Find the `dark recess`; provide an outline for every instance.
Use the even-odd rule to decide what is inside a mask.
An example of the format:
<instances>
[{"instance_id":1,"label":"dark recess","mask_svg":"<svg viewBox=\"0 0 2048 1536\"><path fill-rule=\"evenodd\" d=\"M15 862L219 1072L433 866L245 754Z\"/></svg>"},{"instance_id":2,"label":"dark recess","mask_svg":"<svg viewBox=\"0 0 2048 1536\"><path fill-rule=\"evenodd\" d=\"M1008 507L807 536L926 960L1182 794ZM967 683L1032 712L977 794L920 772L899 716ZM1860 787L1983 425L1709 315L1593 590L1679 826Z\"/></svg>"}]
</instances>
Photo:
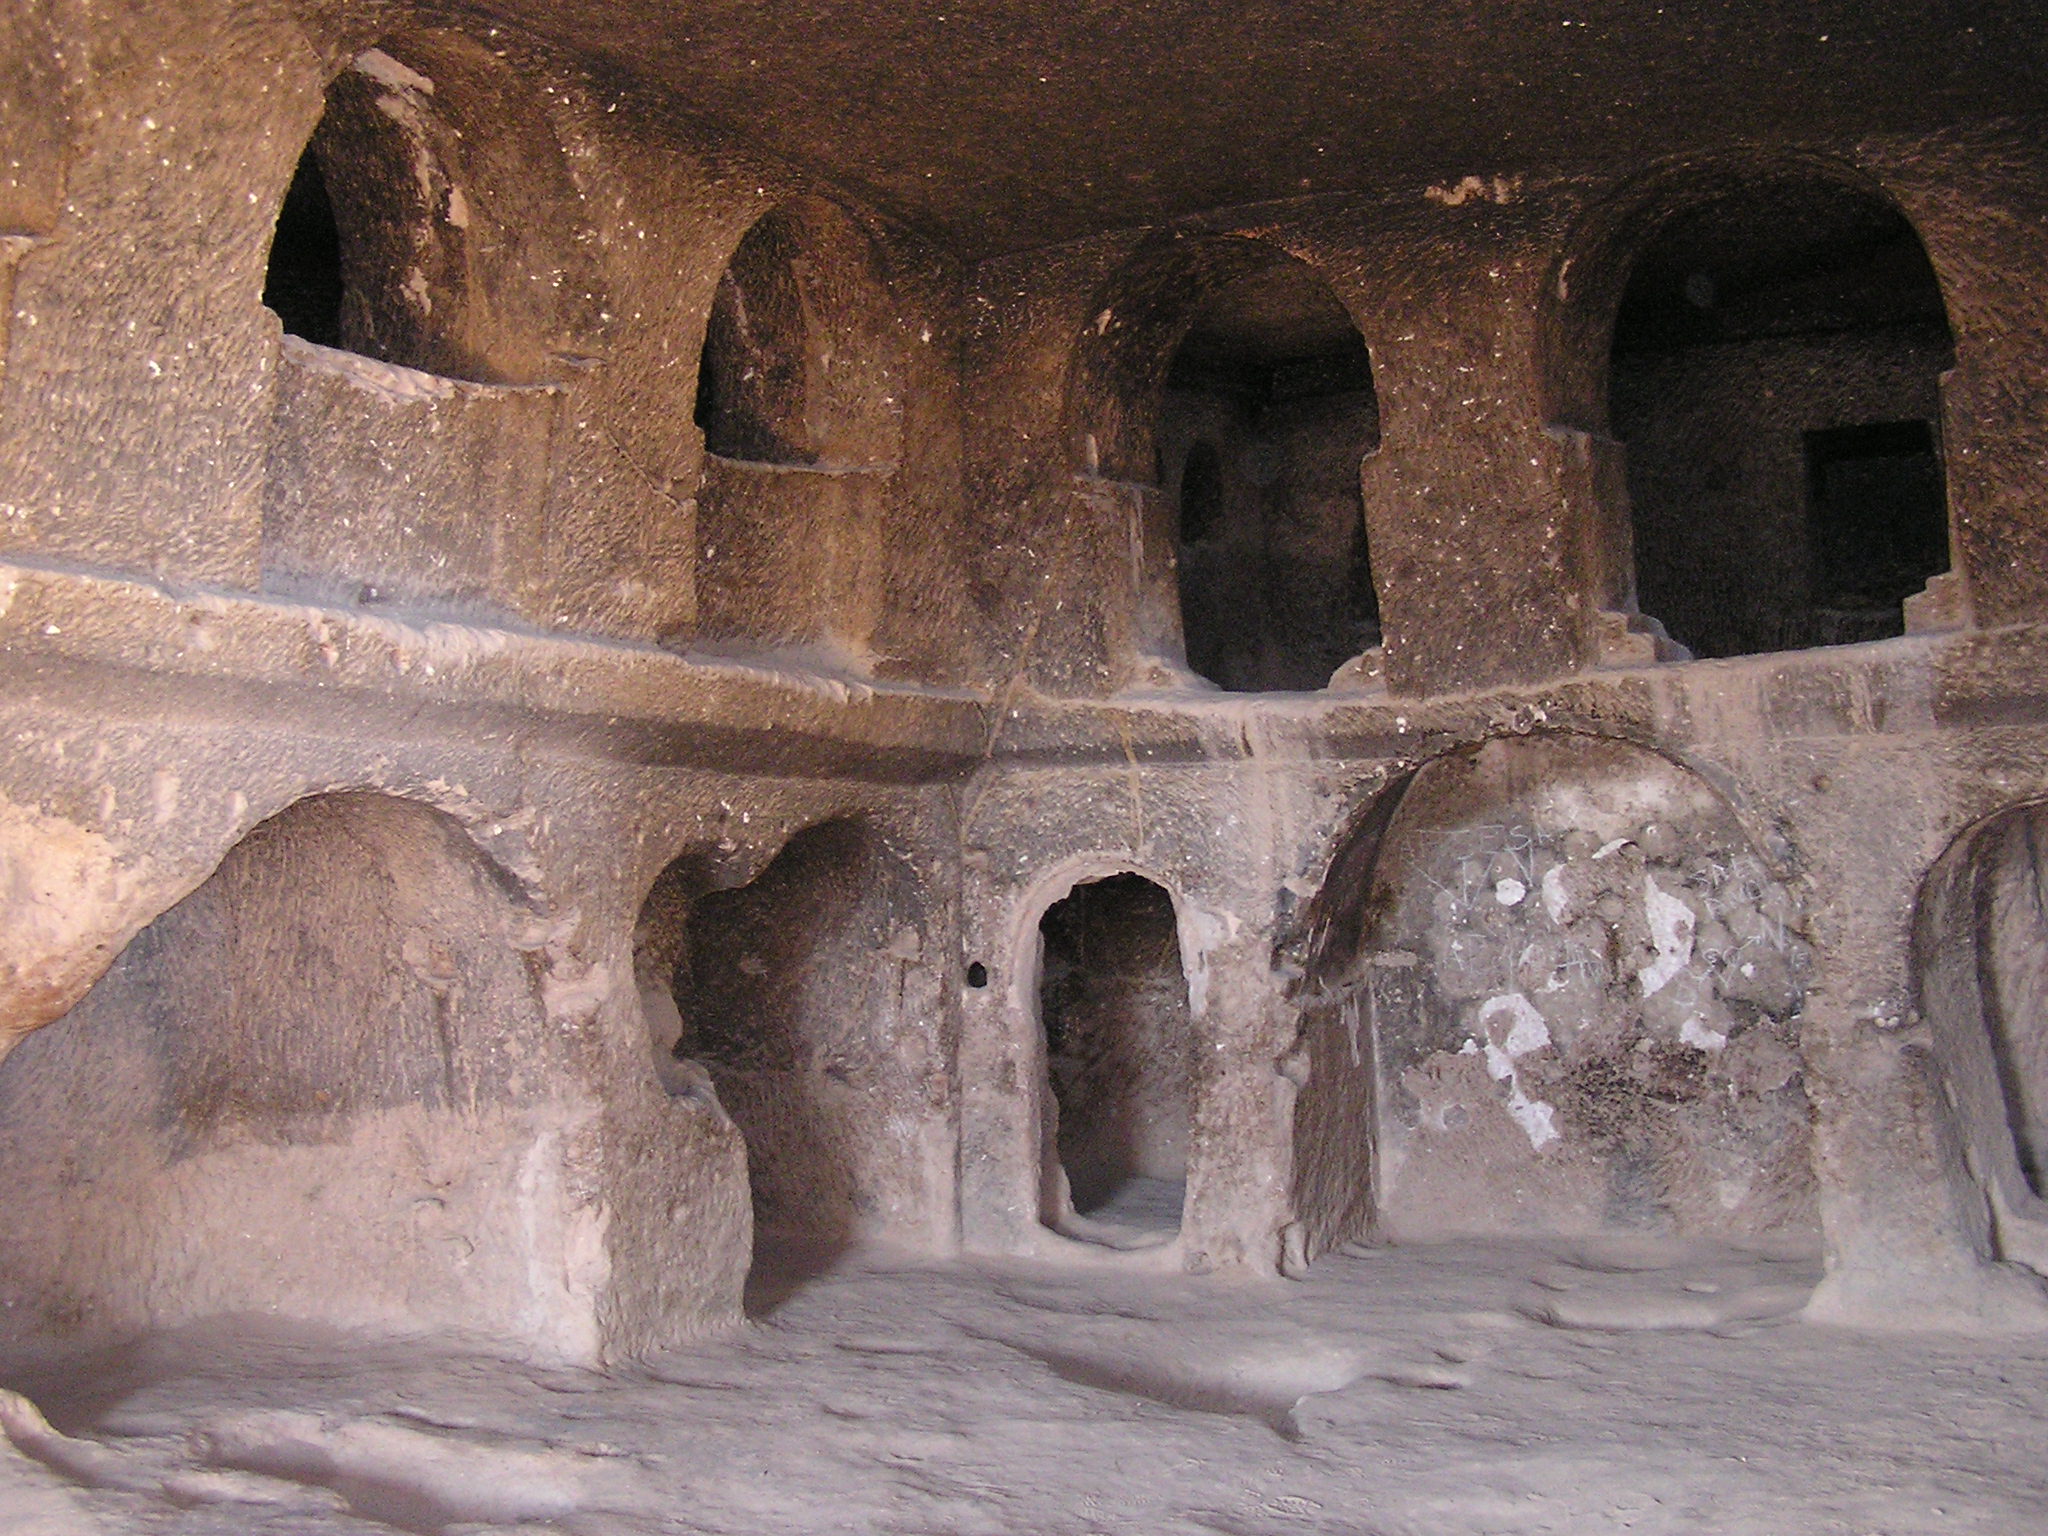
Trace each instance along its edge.
<instances>
[{"instance_id":1,"label":"dark recess","mask_svg":"<svg viewBox=\"0 0 2048 1536\"><path fill-rule=\"evenodd\" d=\"M1867 610L1887 626L1901 619L1899 605L1948 565L1947 517L1942 464L1931 422L1907 420L1811 431L1804 435L1814 553L1813 594L1818 606L1848 610Z\"/></svg>"},{"instance_id":2,"label":"dark recess","mask_svg":"<svg viewBox=\"0 0 2048 1536\"><path fill-rule=\"evenodd\" d=\"M1367 346L1348 311L1313 268L1291 260L1274 263L1228 285L1201 306L1171 359L1160 421L1159 440L1176 448L1187 439L1178 487L1179 567L1183 634L1188 667L1228 691L1312 690L1324 686L1337 667L1380 641L1379 612L1367 553L1358 463L1378 446L1378 409Z\"/></svg>"},{"instance_id":3,"label":"dark recess","mask_svg":"<svg viewBox=\"0 0 2048 1536\"><path fill-rule=\"evenodd\" d=\"M323 346L340 347L344 284L340 234L317 154L309 148L302 156L281 206L270 254L262 301L278 316L286 333Z\"/></svg>"},{"instance_id":4,"label":"dark recess","mask_svg":"<svg viewBox=\"0 0 2048 1536\"><path fill-rule=\"evenodd\" d=\"M1805 173L1786 173L1674 210L1636 257L1614 319L1609 414L1625 450L1639 604L1697 656L1722 657L1882 639L1903 633L1902 602L1949 565L1942 461L1930 422L1940 411L1940 374L1954 362L1940 282L1911 223L1880 193Z\"/></svg>"}]
</instances>

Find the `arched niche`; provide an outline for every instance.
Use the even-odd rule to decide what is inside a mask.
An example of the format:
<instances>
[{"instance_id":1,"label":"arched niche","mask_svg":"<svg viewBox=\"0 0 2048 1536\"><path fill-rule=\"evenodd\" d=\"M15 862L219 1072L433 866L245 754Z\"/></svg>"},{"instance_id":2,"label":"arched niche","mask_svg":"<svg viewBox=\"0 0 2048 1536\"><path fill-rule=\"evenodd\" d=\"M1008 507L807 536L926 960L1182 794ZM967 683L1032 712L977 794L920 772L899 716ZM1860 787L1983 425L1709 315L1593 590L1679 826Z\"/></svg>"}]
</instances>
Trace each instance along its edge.
<instances>
[{"instance_id":1,"label":"arched niche","mask_svg":"<svg viewBox=\"0 0 2048 1536\"><path fill-rule=\"evenodd\" d=\"M1814 1246L1819 1232L1797 1024L1810 964L1796 898L1749 842L1731 809L1698 777L1644 748L1595 738L1530 736L1497 740L1435 760L1384 788L1348 829L1292 941L1301 1034L1296 1050L1295 1201L1309 1255L1374 1232L1406 1240L1489 1234L1655 1234Z\"/></svg>"},{"instance_id":2,"label":"arched niche","mask_svg":"<svg viewBox=\"0 0 2048 1536\"><path fill-rule=\"evenodd\" d=\"M596 262L576 189L541 95L506 59L457 32L430 30L390 38L356 56L328 85L323 114L281 199L263 296L292 336L437 375L488 384L546 384L593 348L602 310Z\"/></svg>"},{"instance_id":3,"label":"arched niche","mask_svg":"<svg viewBox=\"0 0 2048 1536\"><path fill-rule=\"evenodd\" d=\"M1197 1062L1187 979L1182 963L1174 900L1163 887L1135 873L1122 873L1079 882L1045 910L1035 930L1039 954L1036 1006L1045 1066L1041 1215L1046 1225L1071 1236L1122 1248L1150 1247L1179 1233L1185 1198Z\"/></svg>"},{"instance_id":4,"label":"arched niche","mask_svg":"<svg viewBox=\"0 0 2048 1536\"><path fill-rule=\"evenodd\" d=\"M1174 238L1143 248L1099 295L1077 351L1068 405L1071 448L1080 474L1134 488L1154 502L1152 551L1174 562L1182 651L1189 669L1232 692L1322 688L1340 665L1380 643L1379 617L1364 525L1359 465L1379 445L1379 415L1367 345L1348 309L1313 266L1263 242L1241 238Z\"/></svg>"},{"instance_id":5,"label":"arched niche","mask_svg":"<svg viewBox=\"0 0 2048 1536\"><path fill-rule=\"evenodd\" d=\"M754 223L735 249L715 291L699 371L695 416L708 452L736 461L841 470L892 467L900 455L902 404L887 306L875 270L875 250L866 233L844 210L822 199L806 197L780 204Z\"/></svg>"},{"instance_id":6,"label":"arched niche","mask_svg":"<svg viewBox=\"0 0 2048 1536\"><path fill-rule=\"evenodd\" d=\"M694 410L706 449L697 507L699 642L762 647L836 644L848 663L859 667L878 598L879 536L889 484L902 453L903 381L895 318L870 234L844 209L816 197L801 197L769 210L740 240L718 284L707 321Z\"/></svg>"},{"instance_id":7,"label":"arched niche","mask_svg":"<svg viewBox=\"0 0 2048 1536\"><path fill-rule=\"evenodd\" d=\"M933 1141L944 1115L944 1065L936 1032L938 979L926 960L928 918L913 871L873 825L842 817L796 833L759 872L738 872L695 849L672 861L649 892L636 929L635 968L657 1074L670 1093L721 1105L745 1138L756 1233L768 1240L833 1246L868 1237L931 1243L936 1227Z\"/></svg>"},{"instance_id":8,"label":"arched niche","mask_svg":"<svg viewBox=\"0 0 2048 1536\"><path fill-rule=\"evenodd\" d=\"M390 1331L451 1328L573 1353L590 1334L575 1298L535 1273L568 1258L529 1228L548 1217L545 1103L560 1079L535 984L519 945L533 918L522 892L440 811L380 794L339 792L300 801L250 830L203 883L138 934L67 1016L22 1040L0 1066L0 1166L10 1190L9 1242L0 1249L8 1326L47 1337L98 1336L233 1311L259 1312Z\"/></svg>"},{"instance_id":9,"label":"arched niche","mask_svg":"<svg viewBox=\"0 0 2048 1536\"><path fill-rule=\"evenodd\" d=\"M2005 809L1960 835L1928 874L1917 909L1913 953L1920 1011L1929 1027L1957 1116L1968 1168L1989 1207L1991 1230L1981 1233L1987 1247L2048 1276L2048 1021L2048 801Z\"/></svg>"},{"instance_id":10,"label":"arched niche","mask_svg":"<svg viewBox=\"0 0 2048 1536\"><path fill-rule=\"evenodd\" d=\"M1941 428L1941 378L1955 356L1940 284L1916 231L1885 191L1850 167L1818 159L1762 156L1662 169L1627 186L1591 215L1555 274L1545 333L1551 420L1596 444L1584 512L1593 568L1610 572L1601 601L1654 617L1691 654L1726 656L1877 639L1905 632L1909 604L1930 624L1953 603L1920 594L1949 568L1949 522Z\"/></svg>"}]
</instances>

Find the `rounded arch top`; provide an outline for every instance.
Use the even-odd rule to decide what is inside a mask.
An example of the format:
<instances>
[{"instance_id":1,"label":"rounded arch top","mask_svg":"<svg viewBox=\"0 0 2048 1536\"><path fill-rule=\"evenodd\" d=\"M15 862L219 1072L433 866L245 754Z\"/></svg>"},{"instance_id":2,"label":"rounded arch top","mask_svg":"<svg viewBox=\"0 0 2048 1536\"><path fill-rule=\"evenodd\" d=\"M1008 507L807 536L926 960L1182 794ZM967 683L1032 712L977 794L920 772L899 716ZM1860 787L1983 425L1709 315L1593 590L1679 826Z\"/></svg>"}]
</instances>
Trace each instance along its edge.
<instances>
[{"instance_id":1,"label":"rounded arch top","mask_svg":"<svg viewBox=\"0 0 2048 1536\"><path fill-rule=\"evenodd\" d=\"M1633 762L1689 787L1699 798L1699 809L1725 822L1758 859L1767 877L1781 883L1795 879L1799 862L1778 828L1719 773L1708 766L1647 742L1591 730L1547 729L1454 742L1374 779L1333 820L1313 891L1281 929L1273 947L1276 966L1298 974L1297 988L1310 990L1338 983L1355 968L1369 934L1372 892L1383 847L1420 781L1425 787L1460 764L1472 769L1488 751L1529 750L1552 757L1552 770L1577 754L1612 765ZM1558 775L1563 782L1579 771Z\"/></svg>"},{"instance_id":2,"label":"rounded arch top","mask_svg":"<svg viewBox=\"0 0 2048 1536\"><path fill-rule=\"evenodd\" d=\"M1150 485L1159 479L1157 424L1161 401L1179 355L1208 310L1233 289L1268 279L1269 294L1253 293L1244 326L1276 333L1285 345L1289 326L1302 335L1309 353L1326 346L1322 331L1348 330L1369 379L1364 338L1353 313L1316 265L1277 245L1253 236L1170 234L1143 243L1097 292L1071 361L1064 413L1065 436L1076 472L1093 477ZM1223 333L1214 339L1221 364L1238 338Z\"/></svg>"},{"instance_id":3,"label":"rounded arch top","mask_svg":"<svg viewBox=\"0 0 2048 1536\"><path fill-rule=\"evenodd\" d=\"M0 840L0 863L57 867L95 899L67 907L41 900L43 921L18 926L6 955L10 979L0 986L0 1059L20 1038L62 1018L106 972L138 934L203 887L243 848L283 827L322 816L349 838L365 826L373 829L367 840L387 849L429 850L424 839L456 853L499 898L509 916L528 916L541 904L535 888L478 838L474 829L430 798L376 786L343 784L290 793L196 845L138 860L131 869L122 870L110 846L48 818L15 825Z\"/></svg>"},{"instance_id":4,"label":"rounded arch top","mask_svg":"<svg viewBox=\"0 0 2048 1536\"><path fill-rule=\"evenodd\" d=\"M350 57L327 83L322 114L281 202L264 299L305 339L430 373L490 384L549 384L598 349L605 318L604 284L594 234L544 92L510 57L455 29L427 28L388 34Z\"/></svg>"},{"instance_id":5,"label":"rounded arch top","mask_svg":"<svg viewBox=\"0 0 2048 1536\"><path fill-rule=\"evenodd\" d=\"M1790 203L1801 192L1823 198L1841 229L1821 232L1820 241L1841 244L1857 238L1850 224L1892 220L1908 234L1922 262L1929 259L1918 231L1884 183L1860 166L1835 156L1757 148L1661 162L1625 180L1589 205L1569 232L1544 282L1538 328L1538 375L1544 419L1551 425L1601 435L1608 433L1608 374L1624 299L1644 257L1678 222L1733 201L1767 202L1776 195ZM1683 298L1703 308L1713 297L1699 288L1686 292L1691 273L1651 274L1673 280ZM1797 230L1776 231L1781 238L1796 238Z\"/></svg>"},{"instance_id":6,"label":"rounded arch top","mask_svg":"<svg viewBox=\"0 0 2048 1536\"><path fill-rule=\"evenodd\" d=\"M709 452L732 460L827 469L891 467L902 455L903 374L893 313L873 235L850 211L825 198L805 193L778 203L754 221L737 241L718 284L706 326L695 413Z\"/></svg>"},{"instance_id":7,"label":"rounded arch top","mask_svg":"<svg viewBox=\"0 0 2048 1536\"><path fill-rule=\"evenodd\" d=\"M1376 1183L1377 1215L1395 1237L1510 1230L1765 1234L1811 1240L1817 1226L1798 1038L1812 966L1800 897L1774 874L1714 786L1661 753L1629 741L1560 732L1500 737L1441 755L1384 787L1333 858L1319 921L1309 922L1298 997L1309 1064L1299 1126ZM1329 1239L1357 1230L1365 1213L1312 1179L1300 1188ZM1370 1150L1347 1128L1373 1116L1380 1115ZM1370 1025L1370 1064L1357 1043Z\"/></svg>"}]
</instances>

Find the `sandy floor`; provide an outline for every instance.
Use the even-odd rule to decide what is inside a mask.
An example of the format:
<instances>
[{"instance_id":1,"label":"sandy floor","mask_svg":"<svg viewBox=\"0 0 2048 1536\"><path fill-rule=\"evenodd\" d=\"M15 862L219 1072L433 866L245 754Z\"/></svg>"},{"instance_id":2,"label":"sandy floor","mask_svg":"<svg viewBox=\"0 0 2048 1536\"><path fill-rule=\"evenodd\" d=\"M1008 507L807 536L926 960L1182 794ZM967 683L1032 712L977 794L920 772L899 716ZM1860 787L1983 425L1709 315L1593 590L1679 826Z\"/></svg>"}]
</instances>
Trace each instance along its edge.
<instances>
[{"instance_id":1,"label":"sandy floor","mask_svg":"<svg viewBox=\"0 0 2048 1536\"><path fill-rule=\"evenodd\" d=\"M1802 1262L1549 1246L1386 1250L1325 1260L1306 1283L1248 1284L1032 1265L911 1265L870 1256L822 1275L791 1267L756 1283L757 1321L743 1332L609 1376L517 1365L438 1348L365 1344L250 1327L193 1331L91 1363L6 1372L58 1427L49 1431L22 1398L0 1407L0 1533L51 1536L80 1532L206 1533L483 1532L955 1533L1465 1536L1469 1533L1994 1533L2033 1536L2048 1530L2048 1339L2014 1344L1852 1335L1781 1320L1813 1278Z\"/></svg>"}]
</instances>

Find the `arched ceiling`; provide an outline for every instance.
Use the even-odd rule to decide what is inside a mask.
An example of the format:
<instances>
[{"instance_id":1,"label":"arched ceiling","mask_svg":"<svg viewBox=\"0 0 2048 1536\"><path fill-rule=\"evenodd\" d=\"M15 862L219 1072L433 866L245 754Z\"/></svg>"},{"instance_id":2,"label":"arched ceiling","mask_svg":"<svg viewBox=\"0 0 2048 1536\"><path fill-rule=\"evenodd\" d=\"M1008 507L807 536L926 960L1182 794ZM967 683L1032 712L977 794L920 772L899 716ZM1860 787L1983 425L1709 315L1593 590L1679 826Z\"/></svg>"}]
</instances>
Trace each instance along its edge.
<instances>
[{"instance_id":1,"label":"arched ceiling","mask_svg":"<svg viewBox=\"0 0 2048 1536\"><path fill-rule=\"evenodd\" d=\"M671 98L678 109L856 189L969 258L1018 250L1210 208L1310 194L1632 160L1733 141L1788 140L1919 129L1976 116L2048 110L2048 5L2025 0L1325 0L685 0L491 0L491 9Z\"/></svg>"}]
</instances>

